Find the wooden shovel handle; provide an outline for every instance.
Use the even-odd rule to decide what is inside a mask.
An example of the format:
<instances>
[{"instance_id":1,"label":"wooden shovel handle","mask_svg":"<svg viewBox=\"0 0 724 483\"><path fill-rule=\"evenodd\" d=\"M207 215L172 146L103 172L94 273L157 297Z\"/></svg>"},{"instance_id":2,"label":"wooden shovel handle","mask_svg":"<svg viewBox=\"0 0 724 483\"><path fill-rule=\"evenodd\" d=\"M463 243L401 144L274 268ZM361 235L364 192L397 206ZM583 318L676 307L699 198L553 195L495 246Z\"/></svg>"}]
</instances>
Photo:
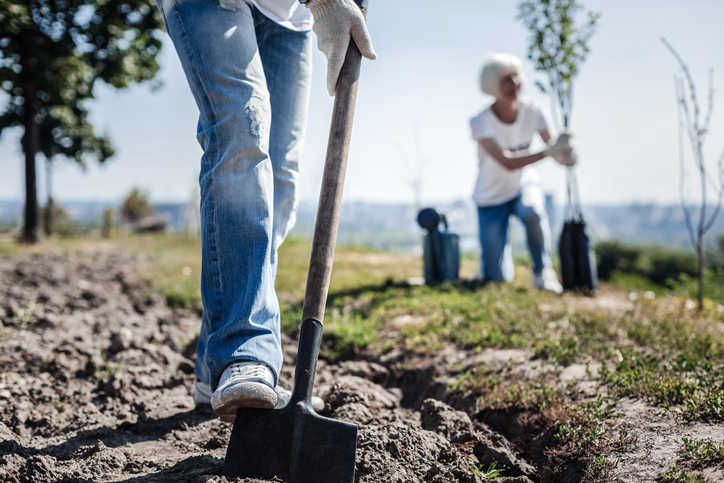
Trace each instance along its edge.
<instances>
[{"instance_id":1,"label":"wooden shovel handle","mask_svg":"<svg viewBox=\"0 0 724 483\"><path fill-rule=\"evenodd\" d=\"M338 81L332 119L316 221L303 309L303 320L313 319L323 322L335 251L346 169L349 151L362 57L360 52L354 41L350 38L350 43Z\"/></svg>"}]
</instances>

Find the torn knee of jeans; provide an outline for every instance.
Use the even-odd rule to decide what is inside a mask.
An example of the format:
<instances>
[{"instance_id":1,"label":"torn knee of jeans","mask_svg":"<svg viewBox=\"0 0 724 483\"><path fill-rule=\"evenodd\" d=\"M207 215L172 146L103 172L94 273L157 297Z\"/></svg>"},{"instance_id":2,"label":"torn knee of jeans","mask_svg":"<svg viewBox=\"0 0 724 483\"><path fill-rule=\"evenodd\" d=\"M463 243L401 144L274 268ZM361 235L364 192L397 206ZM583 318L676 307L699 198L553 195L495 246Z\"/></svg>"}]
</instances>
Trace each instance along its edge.
<instances>
[{"instance_id":1,"label":"torn knee of jeans","mask_svg":"<svg viewBox=\"0 0 724 483\"><path fill-rule=\"evenodd\" d=\"M266 101L260 97L252 96L245 106L245 112L251 121L250 123L251 135L259 140L266 135L266 127L269 122L269 111Z\"/></svg>"},{"instance_id":2,"label":"torn knee of jeans","mask_svg":"<svg viewBox=\"0 0 724 483\"><path fill-rule=\"evenodd\" d=\"M238 10L239 6L238 5L237 0L219 0L220 7L225 9L232 10Z\"/></svg>"}]
</instances>

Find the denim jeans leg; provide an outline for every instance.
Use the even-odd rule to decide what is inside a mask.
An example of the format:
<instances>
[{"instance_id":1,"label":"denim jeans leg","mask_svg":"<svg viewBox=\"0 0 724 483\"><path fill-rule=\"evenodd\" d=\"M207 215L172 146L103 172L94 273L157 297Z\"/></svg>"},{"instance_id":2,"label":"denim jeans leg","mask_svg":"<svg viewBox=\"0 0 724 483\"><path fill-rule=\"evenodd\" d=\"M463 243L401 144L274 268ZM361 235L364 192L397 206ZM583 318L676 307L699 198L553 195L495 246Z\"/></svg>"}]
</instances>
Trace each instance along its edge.
<instances>
[{"instance_id":1,"label":"denim jeans leg","mask_svg":"<svg viewBox=\"0 0 724 483\"><path fill-rule=\"evenodd\" d=\"M543 194L540 186L528 186L523 189L522 194L515 203L515 214L524 226L526 230L528 247L531 255L534 274L541 274L544 268L551 268L551 239L550 228Z\"/></svg>"},{"instance_id":2,"label":"denim jeans leg","mask_svg":"<svg viewBox=\"0 0 724 483\"><path fill-rule=\"evenodd\" d=\"M312 31L292 31L273 22L269 22L257 34L260 55L266 78L271 101L272 117L270 136L269 152L273 168L274 185L273 239L270 259L274 278L277 270L277 251L289 232L293 228L299 201L298 191L299 163L303 148L306 126L311 83L312 61ZM264 16L257 10L256 15Z\"/></svg>"},{"instance_id":3,"label":"denim jeans leg","mask_svg":"<svg viewBox=\"0 0 724 483\"><path fill-rule=\"evenodd\" d=\"M509 223L514 201L509 201L499 205L478 207L479 223L479 237L481 245L481 274L485 280L496 281L512 281L514 277L514 270L512 256L512 250L508 239Z\"/></svg>"},{"instance_id":4,"label":"denim jeans leg","mask_svg":"<svg viewBox=\"0 0 724 483\"><path fill-rule=\"evenodd\" d=\"M278 378L282 362L279 307L274 290L271 263L274 191L273 169L269 156L269 137L271 122L270 98L258 49L253 8L247 0L216 2L189 0L162 0L160 6L200 113L197 138L204 152L201 162L200 184L201 188L202 274L201 289L204 308L202 327L197 353L196 374L215 390L224 367L237 360L251 360L266 363Z\"/></svg>"}]
</instances>

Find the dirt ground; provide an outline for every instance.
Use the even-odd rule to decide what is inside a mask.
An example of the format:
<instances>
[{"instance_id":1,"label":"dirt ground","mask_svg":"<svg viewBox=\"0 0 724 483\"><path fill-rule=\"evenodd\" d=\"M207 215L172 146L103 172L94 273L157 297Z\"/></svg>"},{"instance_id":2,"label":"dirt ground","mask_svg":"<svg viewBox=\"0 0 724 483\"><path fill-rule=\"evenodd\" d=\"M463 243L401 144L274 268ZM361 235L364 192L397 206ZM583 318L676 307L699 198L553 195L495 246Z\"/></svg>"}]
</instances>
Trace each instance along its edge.
<instances>
[{"instance_id":1,"label":"dirt ground","mask_svg":"<svg viewBox=\"0 0 724 483\"><path fill-rule=\"evenodd\" d=\"M192 398L195 339L201 322L198 312L168 308L163 297L152 293L135 274L147 260L137 255L113 253L81 253L70 255L0 257L0 482L114 481L143 482L226 482L220 474L232 425L220 422L208 407L195 407ZM521 370L544 370L527 350L489 350L477 355L451 348L431 358L412 361L396 349L376 359L369 355L333 364L319 361L315 390L327 402L323 415L359 424L356 482L484 482L478 469L503 468L503 483L582 481L587 474L573 462L569 471L551 467L546 453L552 434L531 432L531 425L520 424L525 414L497 414L483 411L466 398L452 398L445 389L455 380L451 368L462 363L493 364L517 361ZM640 402L626 400L621 407L622 417L611 423L641 432L638 441L624 452L608 455L619 462L610 472L609 481L654 482L675 460L681 435L711 436L716 429L703 424L680 426L671 417ZM286 337L282 384L290 388L297 342ZM593 384L589 373L574 364L562 373L560 378L579 382L583 392ZM720 470L709 469L712 481L724 481Z\"/></svg>"}]
</instances>

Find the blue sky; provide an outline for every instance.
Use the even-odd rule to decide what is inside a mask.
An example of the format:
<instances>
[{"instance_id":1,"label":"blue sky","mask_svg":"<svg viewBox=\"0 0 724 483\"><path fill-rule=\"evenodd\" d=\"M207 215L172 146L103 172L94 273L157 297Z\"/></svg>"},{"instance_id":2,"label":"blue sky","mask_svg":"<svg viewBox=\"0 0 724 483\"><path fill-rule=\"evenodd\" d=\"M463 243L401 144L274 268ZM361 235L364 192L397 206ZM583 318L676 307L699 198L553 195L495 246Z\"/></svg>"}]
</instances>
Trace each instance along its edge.
<instances>
[{"instance_id":1,"label":"blue sky","mask_svg":"<svg viewBox=\"0 0 724 483\"><path fill-rule=\"evenodd\" d=\"M477 164L475 143L470 139L468 121L491 101L478 91L477 76L483 60L490 52L509 51L525 59L528 33L516 18L517 1L451 0L444 2L425 0L371 0L368 24L379 59L364 63L344 199L383 202L412 202L410 168L422 158L427 167L422 190L423 203L471 197ZM711 164L724 148L724 28L724 3L720 0L595 0L583 0L587 9L602 13L599 30L591 42L591 53L577 81L572 126L580 151L579 179L584 203L678 202L679 185L676 108L673 78L678 68L658 38L665 35L687 62L703 98L710 66L714 68L714 82L718 95L706 151ZM84 172L70 162L57 162L52 187L58 200L118 200L134 186L148 190L155 201L186 201L196 188L200 150L195 138L197 112L170 39L160 56L162 89L153 92L146 85L119 92L100 85L91 110L97 129L110 135L118 154L103 167L92 165ZM332 99L327 95L324 83L326 60L315 48L313 87L306 147L302 162L301 197L308 200L317 197L331 115ZM4 132L0 144L0 199L20 199L23 195L23 160L19 144L20 130ZM563 171L550 159L538 165L546 191L563 200ZM550 106L547 98L530 81L541 77L526 60L527 86L524 93ZM41 203L45 194L44 165L38 164Z\"/></svg>"}]
</instances>

